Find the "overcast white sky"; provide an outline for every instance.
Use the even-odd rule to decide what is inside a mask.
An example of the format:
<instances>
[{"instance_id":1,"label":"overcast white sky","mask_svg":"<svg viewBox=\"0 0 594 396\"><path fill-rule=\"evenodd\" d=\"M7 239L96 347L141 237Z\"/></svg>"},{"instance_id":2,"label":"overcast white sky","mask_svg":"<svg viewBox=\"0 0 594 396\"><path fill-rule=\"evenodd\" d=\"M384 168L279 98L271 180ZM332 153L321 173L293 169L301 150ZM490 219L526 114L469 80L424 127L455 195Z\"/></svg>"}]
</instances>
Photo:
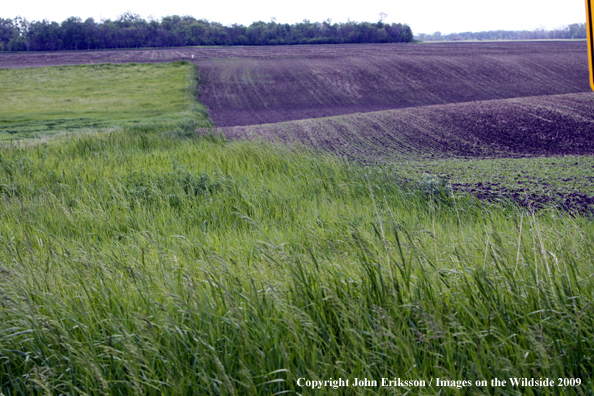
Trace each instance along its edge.
<instances>
[{"instance_id":1,"label":"overcast white sky","mask_svg":"<svg viewBox=\"0 0 594 396\"><path fill-rule=\"evenodd\" d=\"M13 18L18 15L31 20L47 19L59 22L71 16L85 18L92 17L98 21L102 19L114 19L128 10L146 19L150 16L157 19L167 15L190 15L199 19L203 18L229 25L236 23L246 25L259 20L267 22L274 18L281 23L293 23L308 19L313 22L331 18L333 22L358 21L378 21L380 11L388 15L385 22L397 22L409 24L415 34L439 31L444 33L491 30L533 30L538 28L553 29L573 23L582 23L586 21L584 0L423 0L367 0L363 1L309 0L288 1L268 0L222 0L196 1L168 0L164 1L126 0L103 0L99 1L69 0L32 0L16 1L4 0L0 10L0 17Z\"/></svg>"}]
</instances>

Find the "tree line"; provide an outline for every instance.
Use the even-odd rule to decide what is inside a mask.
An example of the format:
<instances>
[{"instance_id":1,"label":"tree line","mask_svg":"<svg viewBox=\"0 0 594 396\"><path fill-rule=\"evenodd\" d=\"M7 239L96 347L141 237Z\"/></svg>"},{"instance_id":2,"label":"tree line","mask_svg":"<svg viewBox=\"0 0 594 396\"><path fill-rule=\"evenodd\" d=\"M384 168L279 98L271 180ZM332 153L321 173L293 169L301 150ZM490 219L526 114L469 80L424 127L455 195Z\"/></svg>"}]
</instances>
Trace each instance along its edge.
<instances>
[{"instance_id":1,"label":"tree line","mask_svg":"<svg viewBox=\"0 0 594 396\"><path fill-rule=\"evenodd\" d=\"M549 30L539 29L531 31L524 30L520 31L510 31L502 30L475 32L469 32L445 34L438 32L431 34L421 33L414 38L420 41L445 41L468 40L523 40L546 39L583 39L587 38L587 27L585 23L575 23L567 26L561 29Z\"/></svg>"},{"instance_id":2,"label":"tree line","mask_svg":"<svg viewBox=\"0 0 594 396\"><path fill-rule=\"evenodd\" d=\"M383 16L377 23L361 22L333 23L330 19L323 22L311 22L307 20L293 24L281 24L273 20L267 23L260 21L247 26L236 24L229 26L189 16L166 16L159 20L151 19L147 21L138 15L127 12L113 21L108 19L97 22L92 18L83 20L77 17L71 17L59 23L46 20L32 21L19 17L12 19L0 19L0 51L42 51L156 47L215 45L275 45L298 44L359 43L392 43L413 41L413 34L409 25L397 23L382 23Z\"/></svg>"}]
</instances>

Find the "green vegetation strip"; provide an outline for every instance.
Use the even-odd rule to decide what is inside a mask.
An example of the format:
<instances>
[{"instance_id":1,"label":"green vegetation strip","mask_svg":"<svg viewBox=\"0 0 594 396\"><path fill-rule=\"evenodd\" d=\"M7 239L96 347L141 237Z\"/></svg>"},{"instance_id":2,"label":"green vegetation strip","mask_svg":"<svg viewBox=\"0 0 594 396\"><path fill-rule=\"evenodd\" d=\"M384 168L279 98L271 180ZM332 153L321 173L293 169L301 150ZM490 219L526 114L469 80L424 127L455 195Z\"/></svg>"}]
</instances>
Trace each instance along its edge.
<instances>
[{"instance_id":1,"label":"green vegetation strip","mask_svg":"<svg viewBox=\"0 0 594 396\"><path fill-rule=\"evenodd\" d=\"M540 192L545 191L550 187L556 187L559 191L567 194L577 191L583 192L590 195L594 195L594 156L552 156L550 157L483 159L456 159L416 162L407 161L398 163L398 169L405 173L415 174L426 173L448 174L455 178L455 182L468 184L483 183L494 183L514 190L529 189Z\"/></svg>"},{"instance_id":2,"label":"green vegetation strip","mask_svg":"<svg viewBox=\"0 0 594 396\"><path fill-rule=\"evenodd\" d=\"M446 179L447 183L460 192L468 192L490 200L504 201L512 199L519 203L538 207L555 207L574 212L591 213L594 194L594 156L551 156L541 157L487 159L448 159L417 161L398 161L394 166L404 178L418 184L423 184L425 180L440 175ZM589 200L586 202L579 202L585 198Z\"/></svg>"},{"instance_id":3,"label":"green vegetation strip","mask_svg":"<svg viewBox=\"0 0 594 396\"><path fill-rule=\"evenodd\" d=\"M528 213L513 206L486 206L471 198L454 198L438 184L422 189L403 189L394 168L357 166L307 152L252 142L225 143L214 138L183 138L176 133L132 130L81 136L24 147L3 148L0 154L0 389L4 394L179 395L185 394L266 395L284 392L315 393L299 386L298 378L317 380L366 378L380 382L382 378L426 381L427 386L410 388L410 394L493 394L493 387L440 388L432 378L475 381L516 377L581 379L581 386L530 388L506 386L501 393L554 395L592 394L594 327L594 225L590 219L553 212ZM314 394L346 394L407 393L405 388L323 388Z\"/></svg>"},{"instance_id":4,"label":"green vegetation strip","mask_svg":"<svg viewBox=\"0 0 594 396\"><path fill-rule=\"evenodd\" d=\"M166 64L108 64L20 69L0 69L0 140L29 138L84 129L98 130L126 126L186 123L195 119L206 120L206 114L201 106L196 104L195 97L197 81L195 66L186 61Z\"/></svg>"}]
</instances>

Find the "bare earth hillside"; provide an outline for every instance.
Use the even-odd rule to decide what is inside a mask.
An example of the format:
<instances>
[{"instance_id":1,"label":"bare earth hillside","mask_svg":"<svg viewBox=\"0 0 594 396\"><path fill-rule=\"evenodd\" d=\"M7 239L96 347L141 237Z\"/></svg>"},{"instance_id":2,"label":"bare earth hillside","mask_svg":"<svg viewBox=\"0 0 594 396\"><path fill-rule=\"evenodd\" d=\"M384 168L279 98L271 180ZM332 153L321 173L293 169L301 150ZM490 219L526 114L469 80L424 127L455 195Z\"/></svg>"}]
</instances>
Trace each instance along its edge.
<instances>
[{"instance_id":1,"label":"bare earth hillside","mask_svg":"<svg viewBox=\"0 0 594 396\"><path fill-rule=\"evenodd\" d=\"M402 158L511 157L553 155L594 155L594 93L580 93L449 104L354 114L324 118L302 120L280 123L222 128L223 133L230 139L259 138L283 142L301 142L349 157L368 162L384 162Z\"/></svg>"},{"instance_id":2,"label":"bare earth hillside","mask_svg":"<svg viewBox=\"0 0 594 396\"><path fill-rule=\"evenodd\" d=\"M211 119L219 126L233 126L262 124L363 112L431 105L533 96L563 94L589 91L587 59L584 42L549 42L545 43L501 43L495 44L461 43L438 45L413 45L371 46L375 51L367 51L356 46L342 46L327 54L320 52L292 57L273 56L267 57L250 56L201 60L199 64L204 82L201 100L210 110Z\"/></svg>"}]
</instances>

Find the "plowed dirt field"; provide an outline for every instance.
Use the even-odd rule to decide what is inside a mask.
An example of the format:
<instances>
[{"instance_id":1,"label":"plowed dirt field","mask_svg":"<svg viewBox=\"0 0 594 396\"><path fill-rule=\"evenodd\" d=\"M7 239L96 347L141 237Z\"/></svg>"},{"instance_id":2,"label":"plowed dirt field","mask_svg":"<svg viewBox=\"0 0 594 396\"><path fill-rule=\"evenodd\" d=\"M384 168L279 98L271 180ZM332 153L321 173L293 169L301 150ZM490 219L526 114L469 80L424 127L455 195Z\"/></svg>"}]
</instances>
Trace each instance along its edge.
<instances>
[{"instance_id":1,"label":"plowed dirt field","mask_svg":"<svg viewBox=\"0 0 594 396\"><path fill-rule=\"evenodd\" d=\"M594 93L579 93L578 94L552 95L428 106L372 112L268 124L221 128L229 139L260 138L282 142L301 142L355 159L367 162L388 162L401 159L440 158L491 158L558 155L594 155Z\"/></svg>"},{"instance_id":2,"label":"plowed dirt field","mask_svg":"<svg viewBox=\"0 0 594 396\"><path fill-rule=\"evenodd\" d=\"M549 42L545 43L461 43L438 45L339 46L337 50L284 57L272 52L269 57L250 56L208 59L198 61L204 83L200 100L209 108L211 119L219 126L235 126L261 124L372 111L443 104L583 92L589 91L586 47L584 42Z\"/></svg>"}]
</instances>

